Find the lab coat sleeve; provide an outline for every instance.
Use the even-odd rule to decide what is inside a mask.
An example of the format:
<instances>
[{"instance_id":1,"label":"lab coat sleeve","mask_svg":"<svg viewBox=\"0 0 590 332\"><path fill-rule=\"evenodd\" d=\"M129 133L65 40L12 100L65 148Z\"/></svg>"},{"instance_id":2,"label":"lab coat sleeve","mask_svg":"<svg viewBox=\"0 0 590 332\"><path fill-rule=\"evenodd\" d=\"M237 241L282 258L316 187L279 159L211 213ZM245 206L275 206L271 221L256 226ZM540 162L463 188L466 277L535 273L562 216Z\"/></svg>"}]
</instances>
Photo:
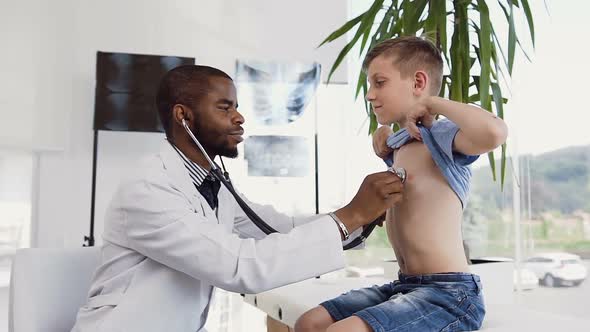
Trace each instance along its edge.
<instances>
[{"instance_id":1,"label":"lab coat sleeve","mask_svg":"<svg viewBox=\"0 0 590 332\"><path fill-rule=\"evenodd\" d=\"M287 233L297 226L303 225L318 219L326 217L323 215L291 216L276 211L272 205L262 205L251 202L240 193L240 196L263 220L280 233ZM229 200L234 204L235 213L234 222L234 231L242 237L261 239L267 236L256 225L252 223L234 199Z\"/></svg>"},{"instance_id":2,"label":"lab coat sleeve","mask_svg":"<svg viewBox=\"0 0 590 332\"><path fill-rule=\"evenodd\" d=\"M209 220L193 208L186 197L171 186L162 185L160 181L139 180L130 184L121 193L121 209L125 214L125 228L129 247L160 263L217 287L230 291L244 293L257 293L288 284L306 279L344 267L345 262L340 239L336 226L329 216L321 218L296 228L285 234L278 233L267 236L260 240L239 237L215 222Z\"/></svg>"},{"instance_id":3,"label":"lab coat sleeve","mask_svg":"<svg viewBox=\"0 0 590 332\"><path fill-rule=\"evenodd\" d=\"M253 203L249 201L242 195L239 196L267 223L281 233L286 233L295 227L300 226L321 218L326 218L326 214L291 217L278 212L270 205L262 205ZM234 230L242 237L248 237L260 239L266 236L256 225L252 223L237 203L235 203L236 209L234 223ZM342 247L347 244L362 234L362 228L359 228L352 232L349 239L341 243ZM361 249L365 248L365 243L363 242L353 248L355 249ZM328 218L334 222L329 216ZM338 228L337 233L340 234Z\"/></svg>"}]
</instances>

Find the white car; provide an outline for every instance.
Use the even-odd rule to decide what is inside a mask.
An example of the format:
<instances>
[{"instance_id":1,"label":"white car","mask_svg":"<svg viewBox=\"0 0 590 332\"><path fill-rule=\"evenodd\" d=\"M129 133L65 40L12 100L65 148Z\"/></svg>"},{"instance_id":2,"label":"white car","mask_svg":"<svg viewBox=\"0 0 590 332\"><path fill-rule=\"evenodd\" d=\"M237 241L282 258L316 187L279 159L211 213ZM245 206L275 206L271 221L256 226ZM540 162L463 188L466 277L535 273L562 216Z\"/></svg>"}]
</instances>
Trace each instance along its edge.
<instances>
[{"instance_id":1,"label":"white car","mask_svg":"<svg viewBox=\"0 0 590 332\"><path fill-rule=\"evenodd\" d=\"M533 271L542 284L548 287L562 286L563 285L578 286L586 279L588 272L581 260L579 256L572 254L560 252L552 253L539 254L531 257L524 262L524 267Z\"/></svg>"}]
</instances>

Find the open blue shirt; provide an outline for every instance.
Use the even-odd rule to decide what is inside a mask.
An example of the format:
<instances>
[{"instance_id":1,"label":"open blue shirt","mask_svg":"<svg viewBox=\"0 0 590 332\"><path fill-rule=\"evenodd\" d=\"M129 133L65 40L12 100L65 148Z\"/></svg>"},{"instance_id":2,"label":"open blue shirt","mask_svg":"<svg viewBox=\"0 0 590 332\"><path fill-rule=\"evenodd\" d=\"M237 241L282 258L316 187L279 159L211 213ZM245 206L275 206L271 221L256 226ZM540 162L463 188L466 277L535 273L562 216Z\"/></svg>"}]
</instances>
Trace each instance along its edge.
<instances>
[{"instance_id":1,"label":"open blue shirt","mask_svg":"<svg viewBox=\"0 0 590 332\"><path fill-rule=\"evenodd\" d=\"M423 126L419 126L423 142L429 150L435 163L439 168L452 189L457 195L461 202L463 208L465 208L470 186L471 172L469 165L478 159L479 156L466 155L453 150L453 142L459 128L456 124L447 119L434 122L433 126L429 129ZM397 149L413 140L405 128L403 128L387 138L387 145L394 150ZM393 166L393 154L384 161L389 166Z\"/></svg>"}]
</instances>

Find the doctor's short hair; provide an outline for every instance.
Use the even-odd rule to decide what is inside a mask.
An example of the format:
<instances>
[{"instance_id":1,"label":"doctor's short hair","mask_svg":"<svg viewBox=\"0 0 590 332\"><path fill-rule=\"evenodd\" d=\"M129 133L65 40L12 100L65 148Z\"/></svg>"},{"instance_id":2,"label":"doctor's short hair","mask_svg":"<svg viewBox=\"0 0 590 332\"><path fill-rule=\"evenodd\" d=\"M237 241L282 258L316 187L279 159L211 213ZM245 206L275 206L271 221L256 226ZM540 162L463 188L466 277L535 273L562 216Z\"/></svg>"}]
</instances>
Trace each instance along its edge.
<instances>
[{"instance_id":1,"label":"doctor's short hair","mask_svg":"<svg viewBox=\"0 0 590 332\"><path fill-rule=\"evenodd\" d=\"M200 99L209 91L210 77L221 77L233 80L230 76L224 72L216 68L202 65L184 65L175 68L166 73L160 82L156 97L156 103L160 120L167 136L171 137L172 110L175 104L181 104L186 105L194 109L198 106Z\"/></svg>"},{"instance_id":2,"label":"doctor's short hair","mask_svg":"<svg viewBox=\"0 0 590 332\"><path fill-rule=\"evenodd\" d=\"M431 95L438 95L441 89L443 74L443 60L440 52L436 46L430 41L422 37L412 36L404 36L383 41L378 44L367 53L363 62L362 69L366 74L372 61L376 58L382 55L391 58L393 64L400 72L403 79L419 70L423 70L428 74L430 81L429 91Z\"/></svg>"}]
</instances>

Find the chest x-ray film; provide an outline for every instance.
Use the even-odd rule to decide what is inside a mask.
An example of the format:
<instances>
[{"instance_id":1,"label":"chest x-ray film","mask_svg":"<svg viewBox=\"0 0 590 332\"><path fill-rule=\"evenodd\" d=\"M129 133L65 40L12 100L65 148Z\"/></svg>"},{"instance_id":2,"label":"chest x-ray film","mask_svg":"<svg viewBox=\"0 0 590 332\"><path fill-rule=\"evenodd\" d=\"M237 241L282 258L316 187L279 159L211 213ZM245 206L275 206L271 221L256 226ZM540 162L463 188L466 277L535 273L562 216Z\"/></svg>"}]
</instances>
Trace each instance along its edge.
<instances>
[{"instance_id":1,"label":"chest x-ray film","mask_svg":"<svg viewBox=\"0 0 590 332\"><path fill-rule=\"evenodd\" d=\"M298 136L288 136L267 135L263 136L249 136L244 145L244 157L248 162L248 176L296 177L303 177L310 173L310 159L312 155L312 147L309 140L304 137Z\"/></svg>"},{"instance_id":2,"label":"chest x-ray film","mask_svg":"<svg viewBox=\"0 0 590 332\"><path fill-rule=\"evenodd\" d=\"M236 80L241 108L251 109L253 117L248 121L255 121L259 124L270 126L289 124L296 121L302 116L313 97L320 79L320 65L316 63L309 64L250 61L237 61Z\"/></svg>"}]
</instances>

